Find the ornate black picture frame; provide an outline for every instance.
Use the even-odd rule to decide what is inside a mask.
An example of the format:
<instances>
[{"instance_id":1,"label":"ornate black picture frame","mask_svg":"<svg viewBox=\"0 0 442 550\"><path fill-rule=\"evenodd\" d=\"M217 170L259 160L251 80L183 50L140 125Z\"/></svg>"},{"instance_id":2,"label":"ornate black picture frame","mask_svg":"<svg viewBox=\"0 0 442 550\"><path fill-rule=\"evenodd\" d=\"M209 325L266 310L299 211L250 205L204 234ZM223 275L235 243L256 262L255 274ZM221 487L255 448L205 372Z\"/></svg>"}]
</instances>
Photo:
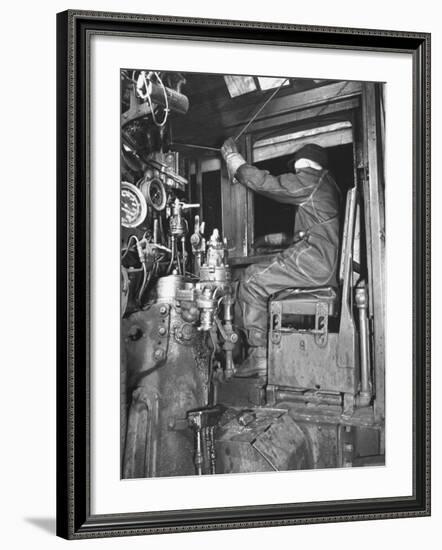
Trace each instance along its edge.
<instances>
[{"instance_id":1,"label":"ornate black picture frame","mask_svg":"<svg viewBox=\"0 0 442 550\"><path fill-rule=\"evenodd\" d=\"M57 255L57 535L68 539L166 533L183 531L225 529L424 516L430 514L430 34L422 33L199 19L69 10L57 15ZM413 495L408 497L392 496L387 498L247 506L150 512L92 515L90 505L90 246L89 221L93 214L90 210L89 148L90 139L88 123L90 39L95 34L112 36L171 37L182 40L218 41L412 54L413 61L413 398Z\"/></svg>"}]
</instances>

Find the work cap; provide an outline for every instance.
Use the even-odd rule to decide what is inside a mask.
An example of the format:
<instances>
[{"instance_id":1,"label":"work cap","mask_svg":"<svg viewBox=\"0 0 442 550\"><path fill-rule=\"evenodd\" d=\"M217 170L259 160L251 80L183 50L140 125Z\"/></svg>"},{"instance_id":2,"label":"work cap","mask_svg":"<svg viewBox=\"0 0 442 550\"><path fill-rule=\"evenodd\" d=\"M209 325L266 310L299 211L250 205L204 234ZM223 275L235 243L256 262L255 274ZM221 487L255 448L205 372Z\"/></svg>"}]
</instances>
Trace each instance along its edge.
<instances>
[{"instance_id":1,"label":"work cap","mask_svg":"<svg viewBox=\"0 0 442 550\"><path fill-rule=\"evenodd\" d=\"M316 144L311 143L303 146L295 152L295 153L288 161L287 165L290 170L293 170L293 166L296 161L302 158L309 159L319 164L324 168L328 168L328 155L326 149Z\"/></svg>"}]
</instances>

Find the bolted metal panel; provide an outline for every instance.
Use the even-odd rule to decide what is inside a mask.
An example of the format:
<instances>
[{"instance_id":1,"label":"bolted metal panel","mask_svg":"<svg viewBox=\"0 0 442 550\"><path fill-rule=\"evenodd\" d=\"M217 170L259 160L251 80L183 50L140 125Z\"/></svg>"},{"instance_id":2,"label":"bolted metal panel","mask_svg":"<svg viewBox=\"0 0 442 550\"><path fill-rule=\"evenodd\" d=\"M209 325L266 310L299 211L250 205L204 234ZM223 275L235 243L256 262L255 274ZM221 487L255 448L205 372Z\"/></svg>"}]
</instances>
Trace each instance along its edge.
<instances>
[{"instance_id":1,"label":"bolted metal panel","mask_svg":"<svg viewBox=\"0 0 442 550\"><path fill-rule=\"evenodd\" d=\"M274 339L269 339L269 384L277 386L297 388L316 389L326 391L336 391L346 393L356 393L358 382L358 371L355 367L355 356L353 356L353 364L347 368L339 368L337 361L339 334L329 333L325 346L318 346L315 340L315 335L301 332L279 332L279 343Z\"/></svg>"}]
</instances>

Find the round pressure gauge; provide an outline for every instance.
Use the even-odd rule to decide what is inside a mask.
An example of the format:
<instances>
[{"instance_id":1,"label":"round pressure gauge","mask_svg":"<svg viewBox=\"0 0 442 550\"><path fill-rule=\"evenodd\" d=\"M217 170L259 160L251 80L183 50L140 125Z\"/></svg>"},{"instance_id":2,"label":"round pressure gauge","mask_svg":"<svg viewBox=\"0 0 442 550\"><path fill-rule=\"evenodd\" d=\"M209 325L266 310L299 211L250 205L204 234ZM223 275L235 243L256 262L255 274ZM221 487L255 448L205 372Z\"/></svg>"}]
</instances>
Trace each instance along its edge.
<instances>
[{"instance_id":1,"label":"round pressure gauge","mask_svg":"<svg viewBox=\"0 0 442 550\"><path fill-rule=\"evenodd\" d=\"M134 228L139 226L145 219L147 212L147 206L145 198L139 189L133 184L126 182L122 182L121 187L121 224L127 228Z\"/></svg>"},{"instance_id":2,"label":"round pressure gauge","mask_svg":"<svg viewBox=\"0 0 442 550\"><path fill-rule=\"evenodd\" d=\"M151 179L146 179L142 180L142 182L138 184L142 193L146 200L147 204L157 211L162 211L166 206L167 198L167 194L163 182L158 178L153 178Z\"/></svg>"}]
</instances>

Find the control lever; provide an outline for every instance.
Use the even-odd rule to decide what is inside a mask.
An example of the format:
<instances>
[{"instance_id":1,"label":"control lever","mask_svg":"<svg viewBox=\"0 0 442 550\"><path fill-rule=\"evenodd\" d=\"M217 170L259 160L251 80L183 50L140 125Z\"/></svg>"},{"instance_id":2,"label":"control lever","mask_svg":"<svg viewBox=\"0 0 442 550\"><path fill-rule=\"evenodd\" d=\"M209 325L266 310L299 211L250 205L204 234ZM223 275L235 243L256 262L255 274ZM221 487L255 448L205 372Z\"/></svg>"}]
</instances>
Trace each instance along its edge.
<instances>
[{"instance_id":1,"label":"control lever","mask_svg":"<svg viewBox=\"0 0 442 550\"><path fill-rule=\"evenodd\" d=\"M216 453L214 435L215 428L219 420L225 409L221 406L216 406L192 410L187 412L187 418L189 425L194 431L194 460L195 470L197 475L203 475L203 470L208 470L210 474L216 474ZM209 463L209 467L204 469L204 456L208 457Z\"/></svg>"}]
</instances>

